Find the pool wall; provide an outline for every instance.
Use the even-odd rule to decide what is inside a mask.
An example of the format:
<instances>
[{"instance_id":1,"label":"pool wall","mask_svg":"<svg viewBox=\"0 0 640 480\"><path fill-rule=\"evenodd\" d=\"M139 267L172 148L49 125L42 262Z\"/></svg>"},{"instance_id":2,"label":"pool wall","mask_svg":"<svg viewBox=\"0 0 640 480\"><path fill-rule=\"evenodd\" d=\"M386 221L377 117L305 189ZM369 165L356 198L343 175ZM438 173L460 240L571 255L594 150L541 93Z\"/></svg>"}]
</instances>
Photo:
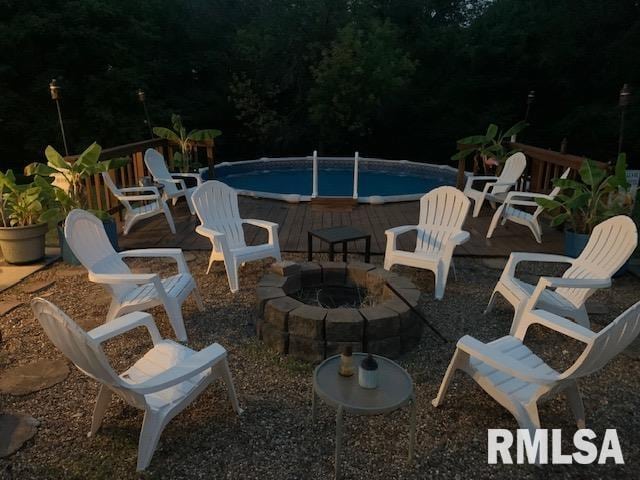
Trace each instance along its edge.
<instances>
[{"instance_id":1,"label":"pool wall","mask_svg":"<svg viewBox=\"0 0 640 480\"><path fill-rule=\"evenodd\" d=\"M276 169L285 170L291 168L312 168L313 159L310 155L306 157L263 157L259 159L233 162L224 162L215 166L217 177L232 169L233 173L252 172L259 170L272 170ZM416 162L405 160L390 160L374 158L359 157L359 170L386 170L391 166L402 167L402 173L423 175L431 172L451 177L454 186L458 172L456 168L446 165L440 165ZM293 193L278 193L250 190L236 189L239 194L256 198L263 198L279 200L291 203L307 202L312 200L312 196ZM417 193L404 195L382 195L360 196L357 199L359 203L379 204L394 202L413 201L420 199L425 193ZM323 169L353 167L354 157L318 157L318 162ZM464 175L469 175L466 171Z\"/></svg>"}]
</instances>

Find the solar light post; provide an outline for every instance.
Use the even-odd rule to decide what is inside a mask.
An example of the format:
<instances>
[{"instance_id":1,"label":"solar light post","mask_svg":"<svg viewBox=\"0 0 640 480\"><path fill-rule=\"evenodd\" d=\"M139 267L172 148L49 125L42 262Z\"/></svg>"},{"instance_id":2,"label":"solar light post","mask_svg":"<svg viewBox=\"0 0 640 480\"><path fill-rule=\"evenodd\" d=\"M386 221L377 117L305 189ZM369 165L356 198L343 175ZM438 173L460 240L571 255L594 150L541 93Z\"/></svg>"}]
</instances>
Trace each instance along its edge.
<instances>
[{"instance_id":1,"label":"solar light post","mask_svg":"<svg viewBox=\"0 0 640 480\"><path fill-rule=\"evenodd\" d=\"M55 78L51 80L49 86L50 94L52 99L56 104L58 116L59 124L61 132L66 156L69 156L69 153L66 138L63 122L60 103L61 97L60 87L58 86Z\"/></svg>"},{"instance_id":2,"label":"solar light post","mask_svg":"<svg viewBox=\"0 0 640 480\"><path fill-rule=\"evenodd\" d=\"M153 138L153 131L148 112L146 104L146 97L145 93L142 89L138 89L137 91L137 95L139 100L143 106L143 108L145 116L145 122L149 128L150 138Z\"/></svg>"},{"instance_id":3,"label":"solar light post","mask_svg":"<svg viewBox=\"0 0 640 480\"><path fill-rule=\"evenodd\" d=\"M624 136L624 132L625 114L626 108L629 104L631 99L631 91L628 84L625 83L622 88L619 95L619 101L618 105L620 108L620 125L619 129L618 150L618 156L622 151Z\"/></svg>"},{"instance_id":4,"label":"solar light post","mask_svg":"<svg viewBox=\"0 0 640 480\"><path fill-rule=\"evenodd\" d=\"M535 91L531 90L528 95L527 98L526 105L527 105L526 109L525 118L524 117L525 122L528 121L531 105L532 105L535 99Z\"/></svg>"}]
</instances>

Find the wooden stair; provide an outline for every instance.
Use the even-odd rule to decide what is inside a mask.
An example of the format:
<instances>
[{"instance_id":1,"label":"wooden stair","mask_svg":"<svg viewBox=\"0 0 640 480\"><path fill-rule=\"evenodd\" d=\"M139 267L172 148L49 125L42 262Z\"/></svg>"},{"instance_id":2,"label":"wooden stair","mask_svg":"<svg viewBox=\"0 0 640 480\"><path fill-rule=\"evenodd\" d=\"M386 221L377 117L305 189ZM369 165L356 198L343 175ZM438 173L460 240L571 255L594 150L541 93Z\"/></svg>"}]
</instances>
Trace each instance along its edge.
<instances>
[{"instance_id":1,"label":"wooden stair","mask_svg":"<svg viewBox=\"0 0 640 480\"><path fill-rule=\"evenodd\" d=\"M342 197L334 196L332 197L316 197L311 199L310 204L313 210L345 211L352 211L358 204L358 200L351 197Z\"/></svg>"}]
</instances>

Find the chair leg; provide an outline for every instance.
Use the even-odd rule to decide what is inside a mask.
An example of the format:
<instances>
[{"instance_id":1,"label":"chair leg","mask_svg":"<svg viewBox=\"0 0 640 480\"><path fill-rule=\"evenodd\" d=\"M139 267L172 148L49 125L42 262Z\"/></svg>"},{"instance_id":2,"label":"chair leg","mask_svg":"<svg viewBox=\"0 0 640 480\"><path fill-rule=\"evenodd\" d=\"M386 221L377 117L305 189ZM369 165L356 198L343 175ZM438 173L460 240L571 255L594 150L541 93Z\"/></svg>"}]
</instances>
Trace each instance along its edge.
<instances>
[{"instance_id":1,"label":"chair leg","mask_svg":"<svg viewBox=\"0 0 640 480\"><path fill-rule=\"evenodd\" d=\"M453 272L454 277L454 281L458 281L456 268L455 265L454 259L452 257L451 262L451 268Z\"/></svg>"},{"instance_id":2,"label":"chair leg","mask_svg":"<svg viewBox=\"0 0 640 480\"><path fill-rule=\"evenodd\" d=\"M443 403L444 398L454 374L457 369L461 368L468 358L468 355L457 348L448 367L444 376L436 398L432 400L432 406L437 407Z\"/></svg>"},{"instance_id":3,"label":"chair leg","mask_svg":"<svg viewBox=\"0 0 640 480\"><path fill-rule=\"evenodd\" d=\"M527 225L534 236L535 240L536 239L537 243L541 244L542 242L540 225L537 223L528 223Z\"/></svg>"},{"instance_id":4,"label":"chair leg","mask_svg":"<svg viewBox=\"0 0 640 480\"><path fill-rule=\"evenodd\" d=\"M215 250L212 249L210 256L208 267L206 273L209 274L211 268L215 260L214 255L215 257Z\"/></svg>"},{"instance_id":5,"label":"chair leg","mask_svg":"<svg viewBox=\"0 0 640 480\"><path fill-rule=\"evenodd\" d=\"M108 322L112 320L118 315L120 307L120 304L114 299L112 299L106 318L106 322Z\"/></svg>"},{"instance_id":6,"label":"chair leg","mask_svg":"<svg viewBox=\"0 0 640 480\"><path fill-rule=\"evenodd\" d=\"M496 227L498 223L502 216L502 213L504 209L504 204L497 209L492 218L492 220L489 228L486 235L486 238L491 238Z\"/></svg>"},{"instance_id":7,"label":"chair leg","mask_svg":"<svg viewBox=\"0 0 640 480\"><path fill-rule=\"evenodd\" d=\"M226 272L230 289L232 293L236 293L239 289L239 266L236 260L233 259L229 262L225 261Z\"/></svg>"},{"instance_id":8,"label":"chair leg","mask_svg":"<svg viewBox=\"0 0 640 480\"><path fill-rule=\"evenodd\" d=\"M577 383L575 383L565 389L565 393L576 422L578 428L582 429L586 428L584 406L583 402Z\"/></svg>"},{"instance_id":9,"label":"chair leg","mask_svg":"<svg viewBox=\"0 0 640 480\"><path fill-rule=\"evenodd\" d=\"M515 311L509 335L515 336L518 338L522 338L518 332L518 328L520 325L525 309L527 301L521 301L514 307Z\"/></svg>"},{"instance_id":10,"label":"chair leg","mask_svg":"<svg viewBox=\"0 0 640 480\"><path fill-rule=\"evenodd\" d=\"M159 439L164 428L162 417L148 410L145 413L142 427L139 439L137 467L137 471L145 470L149 465L156 448Z\"/></svg>"},{"instance_id":11,"label":"chair leg","mask_svg":"<svg viewBox=\"0 0 640 480\"><path fill-rule=\"evenodd\" d=\"M195 210L192 202L191 195L189 192L185 193L185 199L187 203L191 215L193 215L195 214Z\"/></svg>"},{"instance_id":12,"label":"chair leg","mask_svg":"<svg viewBox=\"0 0 640 480\"><path fill-rule=\"evenodd\" d=\"M91 429L87 436L91 437L94 436L100 427L102 423L103 418L110 403L112 396L112 391L104 385L101 385L99 391L94 408L92 419Z\"/></svg>"},{"instance_id":13,"label":"chair leg","mask_svg":"<svg viewBox=\"0 0 640 480\"><path fill-rule=\"evenodd\" d=\"M183 342L187 342L187 336L180 304L174 299L169 299L168 303L164 305L170 322L179 341Z\"/></svg>"},{"instance_id":14,"label":"chair leg","mask_svg":"<svg viewBox=\"0 0 640 480\"><path fill-rule=\"evenodd\" d=\"M127 235L135 222L136 218L137 217L133 216L125 215L125 221L123 227L123 235Z\"/></svg>"},{"instance_id":15,"label":"chair leg","mask_svg":"<svg viewBox=\"0 0 640 480\"><path fill-rule=\"evenodd\" d=\"M385 255L383 268L388 271L390 271L393 265L393 261L390 255Z\"/></svg>"},{"instance_id":16,"label":"chair leg","mask_svg":"<svg viewBox=\"0 0 640 480\"><path fill-rule=\"evenodd\" d=\"M483 313L485 315L486 315L491 312L495 304L497 297L498 292L495 288L492 293L489 301Z\"/></svg>"},{"instance_id":17,"label":"chair leg","mask_svg":"<svg viewBox=\"0 0 640 480\"><path fill-rule=\"evenodd\" d=\"M197 306L200 312L204 312L204 305L202 297L197 286L195 286L192 292L193 295Z\"/></svg>"},{"instance_id":18,"label":"chair leg","mask_svg":"<svg viewBox=\"0 0 640 480\"><path fill-rule=\"evenodd\" d=\"M232 376L229 367L226 357L223 361L218 364L219 371L220 375L226 386L231 404L235 412L239 415L243 413L243 410L240 406L238 401L236 392Z\"/></svg>"},{"instance_id":19,"label":"chair leg","mask_svg":"<svg viewBox=\"0 0 640 480\"><path fill-rule=\"evenodd\" d=\"M482 206L484 202L484 195L477 198L475 198L474 201L473 218L477 218L481 210Z\"/></svg>"},{"instance_id":20,"label":"chair leg","mask_svg":"<svg viewBox=\"0 0 640 480\"><path fill-rule=\"evenodd\" d=\"M170 229L173 234L176 234L175 224L168 206L167 206L165 202L162 202L162 210L165 216Z\"/></svg>"},{"instance_id":21,"label":"chair leg","mask_svg":"<svg viewBox=\"0 0 640 480\"><path fill-rule=\"evenodd\" d=\"M435 275L435 299L440 300L443 298L447 280L449 271L449 265L444 262L440 261L434 273Z\"/></svg>"}]
</instances>

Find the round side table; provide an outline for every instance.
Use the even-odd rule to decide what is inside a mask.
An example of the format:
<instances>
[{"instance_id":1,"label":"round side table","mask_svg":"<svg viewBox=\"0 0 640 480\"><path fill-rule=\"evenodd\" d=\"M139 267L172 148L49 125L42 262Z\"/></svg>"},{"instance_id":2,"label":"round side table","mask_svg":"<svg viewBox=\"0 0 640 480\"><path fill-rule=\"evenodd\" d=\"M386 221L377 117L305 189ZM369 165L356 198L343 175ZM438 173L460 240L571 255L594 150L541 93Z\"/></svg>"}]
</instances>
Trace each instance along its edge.
<instances>
[{"instance_id":1,"label":"round side table","mask_svg":"<svg viewBox=\"0 0 640 480\"><path fill-rule=\"evenodd\" d=\"M340 359L340 354L327 359L316 367L313 376L312 421L316 420L317 397L337 409L336 422L335 479L340 479L340 459L342 451L343 419L344 412L356 415L376 415L388 413L407 405L411 406L410 421L409 461L413 461L416 425L416 410L412 379L404 369L394 362L384 357L373 355L379 365L379 374L378 387L374 389L365 389L359 386L357 370L351 377L344 377L338 374ZM367 354L359 353L353 353L354 366L358 367Z\"/></svg>"}]
</instances>

